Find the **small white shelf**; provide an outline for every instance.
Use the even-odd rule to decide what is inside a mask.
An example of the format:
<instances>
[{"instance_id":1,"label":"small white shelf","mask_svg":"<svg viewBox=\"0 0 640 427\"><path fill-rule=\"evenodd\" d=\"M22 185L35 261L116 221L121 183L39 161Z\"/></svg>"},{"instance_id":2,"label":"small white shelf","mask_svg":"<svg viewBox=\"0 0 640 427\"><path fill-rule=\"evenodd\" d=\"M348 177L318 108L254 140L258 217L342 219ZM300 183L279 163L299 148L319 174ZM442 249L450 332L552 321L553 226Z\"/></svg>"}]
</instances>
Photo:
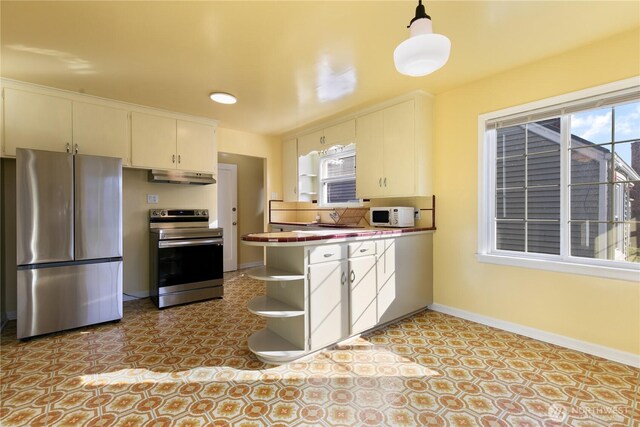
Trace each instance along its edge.
<instances>
[{"instance_id":1,"label":"small white shelf","mask_svg":"<svg viewBox=\"0 0 640 427\"><path fill-rule=\"evenodd\" d=\"M304 274L296 274L286 271L267 266L260 266L247 271L246 274L250 277L258 280L269 281L285 281L304 280Z\"/></svg>"},{"instance_id":2,"label":"small white shelf","mask_svg":"<svg viewBox=\"0 0 640 427\"><path fill-rule=\"evenodd\" d=\"M260 316L274 318L280 318L295 317L304 315L304 310L300 310L280 301L264 295L253 298L248 304L249 311Z\"/></svg>"},{"instance_id":3,"label":"small white shelf","mask_svg":"<svg viewBox=\"0 0 640 427\"><path fill-rule=\"evenodd\" d=\"M317 174L302 173L302 174L298 175L301 177L317 177Z\"/></svg>"},{"instance_id":4,"label":"small white shelf","mask_svg":"<svg viewBox=\"0 0 640 427\"><path fill-rule=\"evenodd\" d=\"M261 360L268 363L283 363L300 357L304 355L305 351L286 340L268 329L262 329L249 337L248 342L249 349Z\"/></svg>"},{"instance_id":5,"label":"small white shelf","mask_svg":"<svg viewBox=\"0 0 640 427\"><path fill-rule=\"evenodd\" d=\"M308 192L304 191L300 193L302 194L306 194L313 195L317 194L317 192Z\"/></svg>"}]
</instances>

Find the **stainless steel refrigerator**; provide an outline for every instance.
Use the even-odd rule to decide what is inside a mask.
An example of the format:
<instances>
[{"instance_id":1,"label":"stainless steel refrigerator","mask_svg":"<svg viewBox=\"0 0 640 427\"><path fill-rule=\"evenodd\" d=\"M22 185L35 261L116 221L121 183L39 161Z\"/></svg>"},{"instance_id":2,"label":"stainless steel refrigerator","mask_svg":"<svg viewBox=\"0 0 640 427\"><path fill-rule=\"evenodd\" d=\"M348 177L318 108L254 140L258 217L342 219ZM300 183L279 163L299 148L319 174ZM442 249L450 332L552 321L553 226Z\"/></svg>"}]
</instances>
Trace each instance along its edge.
<instances>
[{"instance_id":1,"label":"stainless steel refrigerator","mask_svg":"<svg viewBox=\"0 0 640 427\"><path fill-rule=\"evenodd\" d=\"M122 159L35 150L18 149L16 154L17 182L17 335L19 339L122 318Z\"/></svg>"}]
</instances>

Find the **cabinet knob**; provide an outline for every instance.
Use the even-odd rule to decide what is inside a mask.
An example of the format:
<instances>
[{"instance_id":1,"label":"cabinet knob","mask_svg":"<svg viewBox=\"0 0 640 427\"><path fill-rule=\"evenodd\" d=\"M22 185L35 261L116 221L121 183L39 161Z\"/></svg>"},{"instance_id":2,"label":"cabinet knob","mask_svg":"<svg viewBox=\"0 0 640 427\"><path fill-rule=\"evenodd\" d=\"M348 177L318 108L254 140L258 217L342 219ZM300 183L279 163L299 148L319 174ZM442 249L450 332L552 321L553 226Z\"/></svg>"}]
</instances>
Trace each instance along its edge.
<instances>
[{"instance_id":1,"label":"cabinet knob","mask_svg":"<svg viewBox=\"0 0 640 427\"><path fill-rule=\"evenodd\" d=\"M346 281L346 275L344 271L343 270L341 277L341 285L344 285Z\"/></svg>"},{"instance_id":2,"label":"cabinet knob","mask_svg":"<svg viewBox=\"0 0 640 427\"><path fill-rule=\"evenodd\" d=\"M71 146L68 142L65 147L66 148L66 152L69 153L71 152Z\"/></svg>"},{"instance_id":3,"label":"cabinet knob","mask_svg":"<svg viewBox=\"0 0 640 427\"><path fill-rule=\"evenodd\" d=\"M172 155L172 163L175 163L175 155L176 154Z\"/></svg>"},{"instance_id":4,"label":"cabinet knob","mask_svg":"<svg viewBox=\"0 0 640 427\"><path fill-rule=\"evenodd\" d=\"M385 176L384 181L384 186L387 187L387 179Z\"/></svg>"},{"instance_id":5,"label":"cabinet knob","mask_svg":"<svg viewBox=\"0 0 640 427\"><path fill-rule=\"evenodd\" d=\"M350 279L352 284L355 280L355 273L353 269L350 274Z\"/></svg>"},{"instance_id":6,"label":"cabinet knob","mask_svg":"<svg viewBox=\"0 0 640 427\"><path fill-rule=\"evenodd\" d=\"M79 146L80 145L76 144L75 145L74 151L76 155L77 154L79 150Z\"/></svg>"},{"instance_id":7,"label":"cabinet knob","mask_svg":"<svg viewBox=\"0 0 640 427\"><path fill-rule=\"evenodd\" d=\"M379 187L382 187L382 178L379 178Z\"/></svg>"},{"instance_id":8,"label":"cabinet knob","mask_svg":"<svg viewBox=\"0 0 640 427\"><path fill-rule=\"evenodd\" d=\"M178 162L180 165L181 161L181 155L178 155Z\"/></svg>"},{"instance_id":9,"label":"cabinet knob","mask_svg":"<svg viewBox=\"0 0 640 427\"><path fill-rule=\"evenodd\" d=\"M330 257L334 255L333 253L325 253L324 256L326 258Z\"/></svg>"},{"instance_id":10,"label":"cabinet knob","mask_svg":"<svg viewBox=\"0 0 640 427\"><path fill-rule=\"evenodd\" d=\"M369 249L360 249L360 252L363 253L367 251Z\"/></svg>"},{"instance_id":11,"label":"cabinet knob","mask_svg":"<svg viewBox=\"0 0 640 427\"><path fill-rule=\"evenodd\" d=\"M235 226L237 225L237 222L233 222L232 225Z\"/></svg>"}]
</instances>

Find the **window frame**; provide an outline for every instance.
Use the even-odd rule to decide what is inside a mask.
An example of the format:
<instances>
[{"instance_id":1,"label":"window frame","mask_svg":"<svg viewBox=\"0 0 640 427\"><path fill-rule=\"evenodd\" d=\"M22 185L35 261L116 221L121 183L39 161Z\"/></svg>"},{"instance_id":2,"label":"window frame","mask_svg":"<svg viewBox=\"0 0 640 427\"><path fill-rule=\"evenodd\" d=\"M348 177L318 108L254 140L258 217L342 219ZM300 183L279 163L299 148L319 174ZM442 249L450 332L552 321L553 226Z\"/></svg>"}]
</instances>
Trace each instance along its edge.
<instances>
[{"instance_id":1,"label":"window frame","mask_svg":"<svg viewBox=\"0 0 640 427\"><path fill-rule=\"evenodd\" d=\"M610 98L612 93L629 90L633 91L640 90L640 76L628 79L496 111L479 115L478 120L478 241L476 257L479 262L562 272L638 282L640 278L640 263L636 264L623 261L584 258L570 255L569 220L569 179L570 169L569 142L570 132L561 132L560 167L560 255L556 255L500 250L496 249L495 217L496 201L496 165L495 138L495 132L488 132L487 124L503 118L515 116L530 116L532 122L543 118L540 112L549 111L548 118L553 116L552 110L560 108L564 104L579 104L583 100L597 98L604 100ZM561 117L561 126L566 129L570 118L564 113Z\"/></svg>"},{"instance_id":2,"label":"window frame","mask_svg":"<svg viewBox=\"0 0 640 427\"><path fill-rule=\"evenodd\" d=\"M323 153L319 156L318 165L318 203L319 207L361 207L363 204L362 199L358 199L358 202L344 203L345 202L331 203L326 202L326 196L324 187L324 183L347 181L345 178L324 178L324 166L325 162L338 158L344 157L357 156L357 153L355 144L350 144L344 147L340 147L332 148ZM356 174L355 167L354 165L353 181L356 183Z\"/></svg>"}]
</instances>

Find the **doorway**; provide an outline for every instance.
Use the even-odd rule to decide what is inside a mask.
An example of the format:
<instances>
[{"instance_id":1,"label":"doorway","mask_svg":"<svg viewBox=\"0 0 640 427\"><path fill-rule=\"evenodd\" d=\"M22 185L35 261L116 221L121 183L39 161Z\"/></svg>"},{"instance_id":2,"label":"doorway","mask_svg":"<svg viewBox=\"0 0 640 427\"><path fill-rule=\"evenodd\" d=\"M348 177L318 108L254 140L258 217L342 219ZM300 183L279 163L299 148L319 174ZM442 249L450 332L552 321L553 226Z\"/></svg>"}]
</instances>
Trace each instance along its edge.
<instances>
[{"instance_id":1,"label":"doorway","mask_svg":"<svg viewBox=\"0 0 640 427\"><path fill-rule=\"evenodd\" d=\"M237 229L237 165L233 164L218 163L218 170L217 179L218 189L217 193L218 209L218 226L223 228L223 268L224 272L233 271L237 270L237 246L238 242Z\"/></svg>"},{"instance_id":2,"label":"doorway","mask_svg":"<svg viewBox=\"0 0 640 427\"><path fill-rule=\"evenodd\" d=\"M229 236L229 252L226 252L225 261L225 271L230 271L264 265L264 251L262 247L245 245L239 241L240 236L252 233L259 233L264 231L265 209L266 179L265 175L266 167L264 158L228 153L218 153L219 168L217 189L218 193L218 212L219 226L225 228L225 252L227 245L226 237ZM231 183L227 184L227 179L230 175L227 166L235 166L235 177L228 178L235 183L235 188ZM235 262L231 261L232 255L236 257ZM234 199L236 204L231 204ZM232 211L235 206L237 211Z\"/></svg>"}]
</instances>

